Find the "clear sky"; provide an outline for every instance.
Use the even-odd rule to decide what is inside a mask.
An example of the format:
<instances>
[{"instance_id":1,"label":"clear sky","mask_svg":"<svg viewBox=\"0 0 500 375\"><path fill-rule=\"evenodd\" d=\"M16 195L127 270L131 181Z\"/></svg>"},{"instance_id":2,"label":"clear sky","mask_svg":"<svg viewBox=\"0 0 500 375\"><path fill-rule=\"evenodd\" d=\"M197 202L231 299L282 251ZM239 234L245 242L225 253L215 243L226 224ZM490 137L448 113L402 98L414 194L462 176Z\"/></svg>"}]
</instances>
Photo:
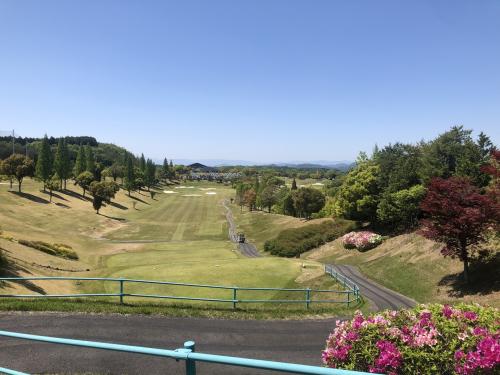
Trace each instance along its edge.
<instances>
[{"instance_id":1,"label":"clear sky","mask_svg":"<svg viewBox=\"0 0 500 375\"><path fill-rule=\"evenodd\" d=\"M412 142L431 138L457 124L488 133L497 144L500 139L500 1L418 0L411 1L295 0L110 1L102 0L68 1L38 1L0 0L0 130L14 129L22 136L91 135L102 141L115 143L154 158L206 158L251 160L258 162L304 160L353 160L360 150L370 151L376 142L379 146L396 141Z\"/></svg>"}]
</instances>

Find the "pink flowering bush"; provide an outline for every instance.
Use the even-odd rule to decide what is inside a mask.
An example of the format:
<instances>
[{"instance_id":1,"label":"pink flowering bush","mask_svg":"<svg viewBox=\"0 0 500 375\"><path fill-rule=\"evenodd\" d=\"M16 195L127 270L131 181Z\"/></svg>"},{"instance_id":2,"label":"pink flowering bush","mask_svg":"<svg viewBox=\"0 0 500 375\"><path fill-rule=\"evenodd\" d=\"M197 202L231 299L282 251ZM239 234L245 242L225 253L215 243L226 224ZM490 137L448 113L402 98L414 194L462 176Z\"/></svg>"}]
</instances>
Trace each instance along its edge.
<instances>
[{"instance_id":1,"label":"pink flowering bush","mask_svg":"<svg viewBox=\"0 0 500 375\"><path fill-rule=\"evenodd\" d=\"M337 321L336 328L328 337L326 349L322 353L323 362L327 367L364 371L383 374L500 374L500 314L497 309L464 304L453 307L435 304L433 305L421 305L411 310L389 311L365 317L359 310L351 321Z\"/></svg>"},{"instance_id":2,"label":"pink flowering bush","mask_svg":"<svg viewBox=\"0 0 500 375\"><path fill-rule=\"evenodd\" d=\"M355 248L362 251L371 249L377 246L382 243L383 238L379 235L372 232L366 231L361 231L359 232L352 232L345 234L342 238L342 242L344 247L348 249L353 249Z\"/></svg>"}]
</instances>

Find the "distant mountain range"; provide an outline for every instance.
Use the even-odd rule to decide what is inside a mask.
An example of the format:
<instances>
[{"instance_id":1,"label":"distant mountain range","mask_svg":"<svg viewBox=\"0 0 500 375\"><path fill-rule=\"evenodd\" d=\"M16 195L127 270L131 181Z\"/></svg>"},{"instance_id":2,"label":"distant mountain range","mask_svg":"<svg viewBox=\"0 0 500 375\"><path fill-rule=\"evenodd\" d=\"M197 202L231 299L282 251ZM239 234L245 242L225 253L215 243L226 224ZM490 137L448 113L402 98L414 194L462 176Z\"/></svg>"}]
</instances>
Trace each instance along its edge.
<instances>
[{"instance_id":1,"label":"distant mountain range","mask_svg":"<svg viewBox=\"0 0 500 375\"><path fill-rule=\"evenodd\" d=\"M349 169L353 164L353 162L344 160L340 161L329 161L325 160L303 161L278 162L268 163L261 163L244 160L211 159L173 159L175 164L189 165L197 163L207 166L213 167L228 166L276 166L285 167L306 168L310 169L319 168L327 168L343 170Z\"/></svg>"}]
</instances>

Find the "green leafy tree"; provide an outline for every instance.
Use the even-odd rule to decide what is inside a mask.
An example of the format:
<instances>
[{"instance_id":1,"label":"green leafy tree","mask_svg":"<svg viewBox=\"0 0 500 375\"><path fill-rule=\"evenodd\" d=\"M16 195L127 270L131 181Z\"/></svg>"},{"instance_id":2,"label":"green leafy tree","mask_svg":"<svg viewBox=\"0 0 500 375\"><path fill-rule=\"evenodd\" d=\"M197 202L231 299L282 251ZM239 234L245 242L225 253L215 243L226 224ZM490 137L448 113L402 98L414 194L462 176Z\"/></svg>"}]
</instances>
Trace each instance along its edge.
<instances>
[{"instance_id":1,"label":"green leafy tree","mask_svg":"<svg viewBox=\"0 0 500 375\"><path fill-rule=\"evenodd\" d=\"M276 186L272 185L267 185L261 192L260 197L260 201L263 207L267 207L268 209L269 214L271 211L272 206L277 203L277 193Z\"/></svg>"},{"instance_id":2,"label":"green leafy tree","mask_svg":"<svg viewBox=\"0 0 500 375\"><path fill-rule=\"evenodd\" d=\"M335 212L336 216L342 216L347 219L360 221L367 220L373 223L376 219L376 211L379 200L379 192L378 182L379 166L368 160L358 162L356 167L348 173L338 191L335 201Z\"/></svg>"},{"instance_id":3,"label":"green leafy tree","mask_svg":"<svg viewBox=\"0 0 500 375\"><path fill-rule=\"evenodd\" d=\"M83 145L80 145L79 147L73 172L74 176L77 177L86 170L86 158L85 149Z\"/></svg>"},{"instance_id":4,"label":"green leafy tree","mask_svg":"<svg viewBox=\"0 0 500 375\"><path fill-rule=\"evenodd\" d=\"M60 138L58 144L54 161L54 169L57 174L61 179L61 189L63 180L64 182L64 187L66 190L66 180L70 177L71 171L71 167L68 147L66 141L62 138Z\"/></svg>"},{"instance_id":5,"label":"green leafy tree","mask_svg":"<svg viewBox=\"0 0 500 375\"><path fill-rule=\"evenodd\" d=\"M60 177L56 172L47 182L46 186L49 191L49 194L50 198L49 199L51 203L52 201L53 193L54 189L56 191L60 189L61 187L61 179Z\"/></svg>"},{"instance_id":6,"label":"green leafy tree","mask_svg":"<svg viewBox=\"0 0 500 375\"><path fill-rule=\"evenodd\" d=\"M83 190L83 197L85 197L85 192L89 189L90 185L94 180L94 178L93 174L87 171L85 171L78 175L75 180L76 184L82 188Z\"/></svg>"},{"instance_id":7,"label":"green leafy tree","mask_svg":"<svg viewBox=\"0 0 500 375\"><path fill-rule=\"evenodd\" d=\"M378 205L377 212L377 218L379 222L388 227L390 227L396 230L405 230L413 228L417 225L420 214L420 204L426 193L426 189L421 185L416 185L408 189L404 189L393 193L388 193L383 196Z\"/></svg>"},{"instance_id":8,"label":"green leafy tree","mask_svg":"<svg viewBox=\"0 0 500 375\"><path fill-rule=\"evenodd\" d=\"M0 162L0 174L8 175L11 180L14 178L18 181L18 191L21 192L21 187L24 177L29 177L33 176L34 170L34 163L30 158L20 154L13 154L6 159Z\"/></svg>"},{"instance_id":9,"label":"green leafy tree","mask_svg":"<svg viewBox=\"0 0 500 375\"><path fill-rule=\"evenodd\" d=\"M110 177L112 178L114 182L116 182L118 178L123 178L124 174L124 167L119 164L115 162L110 167L106 168L102 171L102 175L105 177Z\"/></svg>"},{"instance_id":10,"label":"green leafy tree","mask_svg":"<svg viewBox=\"0 0 500 375\"><path fill-rule=\"evenodd\" d=\"M36 177L40 179L43 183L43 189L45 192L47 181L51 178L53 169L52 162L52 155L48 137L45 135L41 142L40 147L38 154L38 158L36 166Z\"/></svg>"},{"instance_id":11,"label":"green leafy tree","mask_svg":"<svg viewBox=\"0 0 500 375\"><path fill-rule=\"evenodd\" d=\"M378 185L380 190L390 193L411 187L420 183L420 178L418 171L420 167L421 157L421 151L419 146L409 145L407 144L397 143L393 145L389 145L374 153L373 162L379 166L378 179Z\"/></svg>"},{"instance_id":12,"label":"green leafy tree","mask_svg":"<svg viewBox=\"0 0 500 375\"><path fill-rule=\"evenodd\" d=\"M304 187L297 190L292 193L292 198L295 210L299 217L303 217L309 219L313 213L319 212L325 204L325 198L324 194L320 191L316 189Z\"/></svg>"},{"instance_id":13,"label":"green leafy tree","mask_svg":"<svg viewBox=\"0 0 500 375\"><path fill-rule=\"evenodd\" d=\"M119 190L119 185L113 181L92 181L89 187L89 190L93 197L93 207L98 215L100 210L104 202L109 204Z\"/></svg>"}]
</instances>

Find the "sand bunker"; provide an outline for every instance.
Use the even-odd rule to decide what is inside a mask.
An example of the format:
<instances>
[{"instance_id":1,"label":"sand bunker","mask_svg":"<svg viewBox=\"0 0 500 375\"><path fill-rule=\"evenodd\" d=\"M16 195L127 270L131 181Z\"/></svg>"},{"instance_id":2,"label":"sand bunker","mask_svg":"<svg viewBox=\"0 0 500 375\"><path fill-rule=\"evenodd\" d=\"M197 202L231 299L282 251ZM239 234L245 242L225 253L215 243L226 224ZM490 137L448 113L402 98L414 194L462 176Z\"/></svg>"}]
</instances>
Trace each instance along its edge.
<instances>
[{"instance_id":1,"label":"sand bunker","mask_svg":"<svg viewBox=\"0 0 500 375\"><path fill-rule=\"evenodd\" d=\"M175 189L192 189L195 187L193 186L184 186L183 185L175 187Z\"/></svg>"},{"instance_id":2,"label":"sand bunker","mask_svg":"<svg viewBox=\"0 0 500 375\"><path fill-rule=\"evenodd\" d=\"M318 186L324 186L324 184L322 183L316 182L318 183L314 183L311 185Z\"/></svg>"},{"instance_id":3,"label":"sand bunker","mask_svg":"<svg viewBox=\"0 0 500 375\"><path fill-rule=\"evenodd\" d=\"M177 192L169 190L164 190L163 192L166 194L176 194Z\"/></svg>"},{"instance_id":4,"label":"sand bunker","mask_svg":"<svg viewBox=\"0 0 500 375\"><path fill-rule=\"evenodd\" d=\"M200 197L203 195L197 194L186 194L181 196L185 197Z\"/></svg>"},{"instance_id":5,"label":"sand bunker","mask_svg":"<svg viewBox=\"0 0 500 375\"><path fill-rule=\"evenodd\" d=\"M207 195L215 195L218 193L211 191L209 192L204 193Z\"/></svg>"},{"instance_id":6,"label":"sand bunker","mask_svg":"<svg viewBox=\"0 0 500 375\"><path fill-rule=\"evenodd\" d=\"M216 190L216 188L211 187L209 188L199 188L199 190L206 191L212 190Z\"/></svg>"}]
</instances>

